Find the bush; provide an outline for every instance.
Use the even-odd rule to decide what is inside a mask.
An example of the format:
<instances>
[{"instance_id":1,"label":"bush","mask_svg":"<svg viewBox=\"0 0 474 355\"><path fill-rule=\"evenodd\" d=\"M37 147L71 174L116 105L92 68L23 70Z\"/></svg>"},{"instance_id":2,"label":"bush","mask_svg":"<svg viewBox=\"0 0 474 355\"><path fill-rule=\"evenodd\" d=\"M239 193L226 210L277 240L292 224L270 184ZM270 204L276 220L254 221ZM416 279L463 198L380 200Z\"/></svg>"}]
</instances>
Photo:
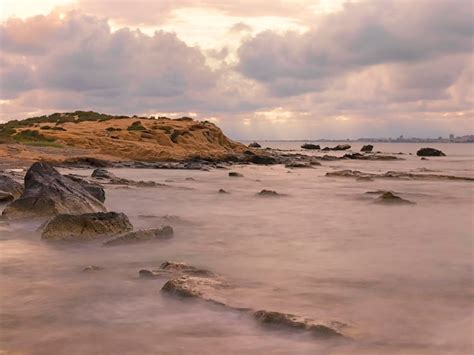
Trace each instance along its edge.
<instances>
[{"instance_id":1,"label":"bush","mask_svg":"<svg viewBox=\"0 0 474 355\"><path fill-rule=\"evenodd\" d=\"M139 121L135 121L126 129L129 131L141 131L146 130L146 128L142 126L141 122Z\"/></svg>"},{"instance_id":2,"label":"bush","mask_svg":"<svg viewBox=\"0 0 474 355\"><path fill-rule=\"evenodd\" d=\"M122 131L122 130L121 128L109 127L105 129L107 130L105 131L111 132L118 131Z\"/></svg>"},{"instance_id":3,"label":"bush","mask_svg":"<svg viewBox=\"0 0 474 355\"><path fill-rule=\"evenodd\" d=\"M56 139L52 138L46 137L37 131L35 130L25 130L18 133L13 136L14 139L20 142L52 142Z\"/></svg>"}]
</instances>

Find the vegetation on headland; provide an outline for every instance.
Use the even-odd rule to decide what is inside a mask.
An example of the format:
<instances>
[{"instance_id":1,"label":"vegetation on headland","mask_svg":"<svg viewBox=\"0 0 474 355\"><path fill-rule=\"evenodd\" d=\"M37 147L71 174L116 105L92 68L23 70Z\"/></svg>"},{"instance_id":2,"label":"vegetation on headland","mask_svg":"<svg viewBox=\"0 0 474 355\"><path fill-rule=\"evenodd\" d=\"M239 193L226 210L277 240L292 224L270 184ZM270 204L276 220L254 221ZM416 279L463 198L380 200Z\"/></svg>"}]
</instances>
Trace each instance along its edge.
<instances>
[{"instance_id":1,"label":"vegetation on headland","mask_svg":"<svg viewBox=\"0 0 474 355\"><path fill-rule=\"evenodd\" d=\"M23 120L13 120L0 125L0 156L9 160L22 160L35 161L39 159L48 160L60 160L66 157L81 155L111 160L124 159L152 162L161 161L180 161L197 157L205 159L222 159L231 155L241 154L248 148L242 144L230 140L215 124L205 121L198 121L188 117L173 119L165 117L115 116L89 111L76 111L67 113L55 113L51 115L28 118ZM31 146L52 147L62 147L54 151L39 149L34 150Z\"/></svg>"}]
</instances>

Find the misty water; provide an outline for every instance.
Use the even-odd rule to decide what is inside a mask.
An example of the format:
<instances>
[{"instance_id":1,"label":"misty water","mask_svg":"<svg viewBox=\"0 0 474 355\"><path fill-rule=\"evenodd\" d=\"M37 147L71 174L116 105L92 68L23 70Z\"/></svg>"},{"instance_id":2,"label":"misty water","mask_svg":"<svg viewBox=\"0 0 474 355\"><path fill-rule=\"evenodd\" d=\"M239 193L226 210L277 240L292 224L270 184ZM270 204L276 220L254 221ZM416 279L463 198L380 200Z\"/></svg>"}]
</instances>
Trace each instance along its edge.
<instances>
[{"instance_id":1,"label":"misty water","mask_svg":"<svg viewBox=\"0 0 474 355\"><path fill-rule=\"evenodd\" d=\"M106 248L99 243L53 243L40 240L35 222L0 225L1 313L0 354L382 354L470 354L473 350L473 186L471 181L377 179L371 182L361 182L351 178L325 177L326 172L344 169L383 173L388 170L474 177L472 144L429 145L442 149L448 156L421 161L413 153L424 144L379 144L374 148L383 152L404 153L402 161L328 161L313 169L287 169L283 166L235 166L231 170L242 172L243 178L228 178L228 170L218 169L210 171L132 169L109 169L119 177L165 183L170 187L138 188L106 187L106 205L109 210L125 212L136 228L156 227L162 224L172 225L176 234L171 240ZM203 302L176 299L159 292L166 279L143 280L137 276L142 268L157 268L165 260L181 261L220 273L238 287L225 296L233 305L292 313L316 319L335 320L350 324L357 332L356 341L340 344L317 340L307 335L264 329L247 315ZM392 190L417 205L389 206L375 204L365 191ZM262 198L254 195L262 189L274 190L286 195L278 198ZM296 149L300 143L263 143L285 149ZM103 267L101 271L83 274L82 269L91 264ZM91 169L72 169L64 172L90 176ZM230 194L216 193L222 187Z\"/></svg>"}]
</instances>

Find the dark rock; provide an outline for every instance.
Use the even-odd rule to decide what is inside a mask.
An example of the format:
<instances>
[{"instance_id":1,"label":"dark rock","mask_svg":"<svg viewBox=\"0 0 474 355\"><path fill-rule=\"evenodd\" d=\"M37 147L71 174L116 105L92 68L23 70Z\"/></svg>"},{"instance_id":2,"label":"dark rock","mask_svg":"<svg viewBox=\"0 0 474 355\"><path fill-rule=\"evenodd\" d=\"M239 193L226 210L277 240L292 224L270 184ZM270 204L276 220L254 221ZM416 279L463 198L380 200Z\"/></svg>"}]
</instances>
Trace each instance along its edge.
<instances>
[{"instance_id":1,"label":"dark rock","mask_svg":"<svg viewBox=\"0 0 474 355\"><path fill-rule=\"evenodd\" d=\"M19 197L22 193L23 191L23 186L19 183L10 177L6 175L0 174L0 196L4 196L2 201L2 197L0 197L0 202L3 201L10 201L14 199Z\"/></svg>"},{"instance_id":2,"label":"dark rock","mask_svg":"<svg viewBox=\"0 0 474 355\"><path fill-rule=\"evenodd\" d=\"M333 328L329 326L318 323L310 319L290 314L262 310L254 312L255 319L263 325L275 328L310 332L314 336L325 339L330 338L344 338L344 335L334 328L339 327L344 327L344 324L337 322L333 322Z\"/></svg>"},{"instance_id":3,"label":"dark rock","mask_svg":"<svg viewBox=\"0 0 474 355\"><path fill-rule=\"evenodd\" d=\"M75 157L71 158L64 159L61 165L65 166L69 166L81 168L89 168L104 167L108 167L112 165L112 163L108 161L96 158L90 157Z\"/></svg>"},{"instance_id":4,"label":"dark rock","mask_svg":"<svg viewBox=\"0 0 474 355\"><path fill-rule=\"evenodd\" d=\"M116 237L105 242L104 245L107 246L113 246L118 245L135 243L149 241L169 239L173 237L174 233L172 226L163 226L165 227L144 230L132 231Z\"/></svg>"},{"instance_id":5,"label":"dark rock","mask_svg":"<svg viewBox=\"0 0 474 355\"><path fill-rule=\"evenodd\" d=\"M256 195L263 197L276 197L281 196L280 194L276 192L277 191L263 189Z\"/></svg>"},{"instance_id":6,"label":"dark rock","mask_svg":"<svg viewBox=\"0 0 474 355\"><path fill-rule=\"evenodd\" d=\"M59 214L48 221L42 229L42 239L52 240L77 241L91 240L99 238L108 237L130 231L134 228L125 214L114 212L99 212L97 213L88 213L79 215L63 214Z\"/></svg>"},{"instance_id":7,"label":"dark rock","mask_svg":"<svg viewBox=\"0 0 474 355\"><path fill-rule=\"evenodd\" d=\"M320 149L320 145L310 144L311 143L306 143L301 146L302 149L313 150L318 150Z\"/></svg>"},{"instance_id":8,"label":"dark rock","mask_svg":"<svg viewBox=\"0 0 474 355\"><path fill-rule=\"evenodd\" d=\"M327 172L325 176L332 177L349 177L356 178L362 176L367 176L373 178L395 179L414 180L453 180L470 181L474 181L474 177L460 176L445 175L429 174L419 174L403 172L389 171L383 174L367 173L356 170L339 170L341 171Z\"/></svg>"},{"instance_id":9,"label":"dark rock","mask_svg":"<svg viewBox=\"0 0 474 355\"><path fill-rule=\"evenodd\" d=\"M414 204L414 202L409 201L402 198L396 195L391 192L387 191L380 195L375 201L375 203L381 204L394 205L401 205Z\"/></svg>"},{"instance_id":10,"label":"dark rock","mask_svg":"<svg viewBox=\"0 0 474 355\"><path fill-rule=\"evenodd\" d=\"M276 159L273 157L266 155L254 155L250 157L249 156L248 161L254 164L261 165L271 165L276 163Z\"/></svg>"},{"instance_id":11,"label":"dark rock","mask_svg":"<svg viewBox=\"0 0 474 355\"><path fill-rule=\"evenodd\" d=\"M363 146L360 151L363 152L372 152L373 148L374 148L372 144L371 146L370 144L368 145L363 145Z\"/></svg>"},{"instance_id":12,"label":"dark rock","mask_svg":"<svg viewBox=\"0 0 474 355\"><path fill-rule=\"evenodd\" d=\"M77 214L97 212L103 212L107 210L104 205L80 184L62 175L49 164L44 162L36 162L28 170L25 176L25 187L21 196L5 208L3 215L8 218L16 218L39 217L51 216L63 213L68 214Z\"/></svg>"},{"instance_id":13,"label":"dark rock","mask_svg":"<svg viewBox=\"0 0 474 355\"><path fill-rule=\"evenodd\" d=\"M0 203L3 203L13 201L15 198L13 194L5 192L0 190Z\"/></svg>"},{"instance_id":14,"label":"dark rock","mask_svg":"<svg viewBox=\"0 0 474 355\"><path fill-rule=\"evenodd\" d=\"M385 161L390 160L402 160L402 159L392 155L380 155L374 154L364 155L360 153L353 153L351 154L346 154L342 157L345 159L360 160L381 160Z\"/></svg>"},{"instance_id":15,"label":"dark rock","mask_svg":"<svg viewBox=\"0 0 474 355\"><path fill-rule=\"evenodd\" d=\"M429 160L427 158L423 157L419 160Z\"/></svg>"},{"instance_id":16,"label":"dark rock","mask_svg":"<svg viewBox=\"0 0 474 355\"><path fill-rule=\"evenodd\" d=\"M249 144L248 147L253 148L261 148L261 145L257 142L253 142Z\"/></svg>"},{"instance_id":17,"label":"dark rock","mask_svg":"<svg viewBox=\"0 0 474 355\"><path fill-rule=\"evenodd\" d=\"M228 194L229 192L223 189L219 189L218 193L219 192L221 194Z\"/></svg>"},{"instance_id":18,"label":"dark rock","mask_svg":"<svg viewBox=\"0 0 474 355\"><path fill-rule=\"evenodd\" d=\"M336 156L327 155L323 155L325 156L321 157L321 160L328 161L332 161L339 160L340 158Z\"/></svg>"},{"instance_id":19,"label":"dark rock","mask_svg":"<svg viewBox=\"0 0 474 355\"><path fill-rule=\"evenodd\" d=\"M228 175L230 177L243 177L244 175L240 173L236 172L229 172Z\"/></svg>"},{"instance_id":20,"label":"dark rock","mask_svg":"<svg viewBox=\"0 0 474 355\"><path fill-rule=\"evenodd\" d=\"M117 178L114 174L103 168L97 168L92 172L91 176L98 179L115 179Z\"/></svg>"},{"instance_id":21,"label":"dark rock","mask_svg":"<svg viewBox=\"0 0 474 355\"><path fill-rule=\"evenodd\" d=\"M94 197L101 202L105 202L105 191L102 186L99 183L93 182L88 181L80 177L73 175L70 174L65 176L78 183Z\"/></svg>"},{"instance_id":22,"label":"dark rock","mask_svg":"<svg viewBox=\"0 0 474 355\"><path fill-rule=\"evenodd\" d=\"M417 156L446 156L442 151L434 148L430 148L426 147L428 148L422 148L417 151Z\"/></svg>"},{"instance_id":23,"label":"dark rock","mask_svg":"<svg viewBox=\"0 0 474 355\"><path fill-rule=\"evenodd\" d=\"M351 148L352 147L348 144L341 144L343 145L338 145L335 147L331 149L335 151L343 150L347 150Z\"/></svg>"},{"instance_id":24,"label":"dark rock","mask_svg":"<svg viewBox=\"0 0 474 355\"><path fill-rule=\"evenodd\" d=\"M89 265L85 267L82 271L83 272L94 272L102 270L103 268L99 266L93 265Z\"/></svg>"},{"instance_id":25,"label":"dark rock","mask_svg":"<svg viewBox=\"0 0 474 355\"><path fill-rule=\"evenodd\" d=\"M304 162L291 162L286 164L285 163L285 168L312 168L312 164L311 164Z\"/></svg>"},{"instance_id":26,"label":"dark rock","mask_svg":"<svg viewBox=\"0 0 474 355\"><path fill-rule=\"evenodd\" d=\"M325 151L329 151L332 149L328 147L325 147L320 150Z\"/></svg>"}]
</instances>

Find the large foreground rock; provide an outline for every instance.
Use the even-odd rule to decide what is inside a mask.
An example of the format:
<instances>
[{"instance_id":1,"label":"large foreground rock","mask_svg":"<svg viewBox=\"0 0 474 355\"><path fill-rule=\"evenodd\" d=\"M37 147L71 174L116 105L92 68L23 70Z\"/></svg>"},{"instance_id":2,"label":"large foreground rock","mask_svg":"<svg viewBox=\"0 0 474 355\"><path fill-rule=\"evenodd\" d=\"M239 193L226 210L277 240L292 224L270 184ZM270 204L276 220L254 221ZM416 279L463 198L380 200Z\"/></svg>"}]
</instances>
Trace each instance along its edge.
<instances>
[{"instance_id":1,"label":"large foreground rock","mask_svg":"<svg viewBox=\"0 0 474 355\"><path fill-rule=\"evenodd\" d=\"M74 181L78 183L85 189L94 197L101 202L105 202L105 191L102 185L98 183L89 181L77 176L69 174L65 176L67 177Z\"/></svg>"},{"instance_id":2,"label":"large foreground rock","mask_svg":"<svg viewBox=\"0 0 474 355\"><path fill-rule=\"evenodd\" d=\"M0 174L0 202L7 202L19 197L22 193L23 189L23 186L10 177L6 175Z\"/></svg>"},{"instance_id":3,"label":"large foreground rock","mask_svg":"<svg viewBox=\"0 0 474 355\"><path fill-rule=\"evenodd\" d=\"M422 148L417 151L417 156L447 156L442 151L434 148L430 148L428 147L426 148Z\"/></svg>"},{"instance_id":4,"label":"large foreground rock","mask_svg":"<svg viewBox=\"0 0 474 355\"><path fill-rule=\"evenodd\" d=\"M168 239L172 238L174 234L172 227L168 226L163 226L165 227L151 229L134 231L123 234L105 242L104 245L107 246L113 246L118 245L135 243L149 241Z\"/></svg>"},{"instance_id":5,"label":"large foreground rock","mask_svg":"<svg viewBox=\"0 0 474 355\"><path fill-rule=\"evenodd\" d=\"M88 213L79 215L65 214L60 214L49 220L43 228L41 238L49 240L57 240L78 241L91 240L121 234L132 230L134 228L126 215L122 213L112 212L101 212L97 213Z\"/></svg>"},{"instance_id":6,"label":"large foreground rock","mask_svg":"<svg viewBox=\"0 0 474 355\"><path fill-rule=\"evenodd\" d=\"M105 212L106 208L98 199L93 196L80 184L62 175L49 164L44 162L35 162L28 170L25 177L25 183L24 190L21 196L5 208L3 215L8 218L17 218L40 217L53 216L59 214L77 214L97 212Z\"/></svg>"},{"instance_id":7,"label":"large foreground rock","mask_svg":"<svg viewBox=\"0 0 474 355\"><path fill-rule=\"evenodd\" d=\"M221 276L209 272L197 274L200 269L194 268L184 263L166 262L161 265L160 270L154 271L144 270L140 270L140 276L148 278L159 276L164 276L167 270L168 271L179 275L167 281L162 288L162 292L178 297L199 299L219 305L231 310L248 313L250 315L263 326L270 329L276 329L308 333L320 339L337 339L346 340L351 339L347 331L350 327L344 323L333 321L328 322L315 320L291 314L279 312L263 310L256 310L252 307L245 307L233 305L227 300L236 287Z\"/></svg>"}]
</instances>

